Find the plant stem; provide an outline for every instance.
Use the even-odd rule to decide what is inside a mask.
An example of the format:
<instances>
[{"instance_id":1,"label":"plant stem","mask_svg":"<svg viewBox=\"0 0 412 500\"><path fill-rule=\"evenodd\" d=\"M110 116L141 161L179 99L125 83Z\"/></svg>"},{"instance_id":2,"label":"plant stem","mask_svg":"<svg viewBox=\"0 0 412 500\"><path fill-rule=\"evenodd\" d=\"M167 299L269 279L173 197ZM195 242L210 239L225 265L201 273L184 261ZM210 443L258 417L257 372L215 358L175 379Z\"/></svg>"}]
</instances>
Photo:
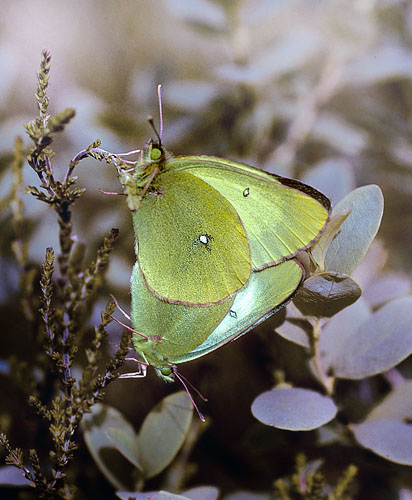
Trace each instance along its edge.
<instances>
[{"instance_id":1,"label":"plant stem","mask_svg":"<svg viewBox=\"0 0 412 500\"><path fill-rule=\"evenodd\" d=\"M319 346L319 342L321 331L321 320L317 317L313 326L313 349L314 353L313 360L313 366L317 377L324 387L328 395L330 396L333 394L334 382L334 378L327 375L324 369L321 358Z\"/></svg>"}]
</instances>

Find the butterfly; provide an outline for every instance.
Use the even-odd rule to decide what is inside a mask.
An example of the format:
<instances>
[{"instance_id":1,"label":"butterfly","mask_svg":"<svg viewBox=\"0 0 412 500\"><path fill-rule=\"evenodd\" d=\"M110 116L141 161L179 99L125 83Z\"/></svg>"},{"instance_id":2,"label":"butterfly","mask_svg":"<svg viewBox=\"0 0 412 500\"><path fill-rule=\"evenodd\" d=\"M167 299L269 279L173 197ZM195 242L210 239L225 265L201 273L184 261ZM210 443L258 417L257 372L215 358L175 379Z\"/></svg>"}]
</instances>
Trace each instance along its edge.
<instances>
[{"instance_id":1,"label":"butterfly","mask_svg":"<svg viewBox=\"0 0 412 500\"><path fill-rule=\"evenodd\" d=\"M144 367L152 366L160 377L171 382L176 374L175 365L203 356L244 334L276 312L295 296L306 273L296 256L313 245L321 235L329 219L330 205L328 198L315 189L299 181L264 172L253 167L225 159L207 156L174 156L163 146L161 136L151 122L156 136L141 153L137 162L123 162L116 154L106 158L115 164L132 217L135 239L136 260L131 277L131 317L134 347ZM140 372L124 376L143 376Z\"/></svg>"}]
</instances>

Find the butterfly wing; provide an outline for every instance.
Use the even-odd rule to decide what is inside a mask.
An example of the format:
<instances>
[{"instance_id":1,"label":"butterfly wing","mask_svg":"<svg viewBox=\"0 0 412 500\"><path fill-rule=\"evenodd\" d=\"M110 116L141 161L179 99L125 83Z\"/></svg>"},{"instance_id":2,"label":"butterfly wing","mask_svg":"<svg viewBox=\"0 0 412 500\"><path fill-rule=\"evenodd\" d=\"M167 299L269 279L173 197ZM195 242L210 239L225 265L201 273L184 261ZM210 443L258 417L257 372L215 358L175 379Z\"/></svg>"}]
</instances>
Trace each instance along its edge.
<instances>
[{"instance_id":1,"label":"butterfly wing","mask_svg":"<svg viewBox=\"0 0 412 500\"><path fill-rule=\"evenodd\" d=\"M203 342L207 337L218 325L229 311L233 303L234 298L230 298L222 304L212 305L208 307L199 307L168 303L158 298L148 290L140 267L137 262L134 266L131 278L131 317L133 329L149 337L161 337L161 342L149 344L142 336L134 335L134 344L137 352L144 351L147 358L151 360L153 365L160 364L163 357L170 358L179 358ZM147 345L151 345L151 352L145 351Z\"/></svg>"},{"instance_id":2,"label":"butterfly wing","mask_svg":"<svg viewBox=\"0 0 412 500\"><path fill-rule=\"evenodd\" d=\"M177 357L170 356L169 360L174 363L184 362L198 358L207 354L227 343L240 337L267 319L288 303L295 295L304 276L304 272L301 266L296 260L292 259L276 266L267 268L258 272L253 272L247 286L237 294L233 304L227 314L214 331L210 333L202 343L190 351Z\"/></svg>"},{"instance_id":3,"label":"butterfly wing","mask_svg":"<svg viewBox=\"0 0 412 500\"><path fill-rule=\"evenodd\" d=\"M197 156L191 157L176 157L169 167L177 171L189 172L215 189L228 201L232 204L239 216L245 229L251 252L252 269L257 270L274 265L292 257L300 250L308 247L318 239L329 217L330 202L323 194L301 182L267 173L245 165L218 158Z\"/></svg>"},{"instance_id":4,"label":"butterfly wing","mask_svg":"<svg viewBox=\"0 0 412 500\"><path fill-rule=\"evenodd\" d=\"M248 281L251 271L249 246L243 226L235 209L217 190L202 180L188 173L169 171L156 177L155 190L145 195L139 208L132 215L137 242L136 252L143 276L150 291L163 300L172 303L206 306L223 302L232 294L241 288Z\"/></svg>"},{"instance_id":5,"label":"butterfly wing","mask_svg":"<svg viewBox=\"0 0 412 500\"><path fill-rule=\"evenodd\" d=\"M151 343L139 336L134 335L134 345L137 352L142 352L152 365L159 368L166 363L182 363L206 355L221 346L243 335L275 313L293 298L304 276L304 272L300 264L295 260L290 260L281 264L253 273L247 285L232 298L221 304L204 307L195 307L168 303L160 300L148 290L138 263L134 266L131 280L132 300L131 316L133 328L144 335L162 337L159 343ZM150 351L146 351L146 345L150 346Z\"/></svg>"}]
</instances>

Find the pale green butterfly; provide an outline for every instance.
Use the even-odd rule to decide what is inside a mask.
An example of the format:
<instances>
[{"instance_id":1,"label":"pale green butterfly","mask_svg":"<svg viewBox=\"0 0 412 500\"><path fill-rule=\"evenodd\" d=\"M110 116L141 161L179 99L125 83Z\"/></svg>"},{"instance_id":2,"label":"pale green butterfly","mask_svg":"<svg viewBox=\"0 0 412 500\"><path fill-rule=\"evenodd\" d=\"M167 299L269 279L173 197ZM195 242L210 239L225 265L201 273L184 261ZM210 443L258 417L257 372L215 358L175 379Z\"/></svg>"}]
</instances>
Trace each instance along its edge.
<instances>
[{"instance_id":1,"label":"pale green butterfly","mask_svg":"<svg viewBox=\"0 0 412 500\"><path fill-rule=\"evenodd\" d=\"M115 164L131 211L136 240L136 260L131 279L133 342L142 364L153 366L160 377L167 381L173 380L176 374L175 365L204 355L245 333L285 305L293 297L304 277L303 268L295 258L298 253L310 247L320 236L329 218L330 202L321 192L298 181L267 173L246 165L219 158L203 156L184 156L175 158L163 147L160 134L154 129L157 136L141 154L138 162L124 162L118 156L109 154L105 159ZM144 376L145 370L125 375L123 377Z\"/></svg>"}]
</instances>

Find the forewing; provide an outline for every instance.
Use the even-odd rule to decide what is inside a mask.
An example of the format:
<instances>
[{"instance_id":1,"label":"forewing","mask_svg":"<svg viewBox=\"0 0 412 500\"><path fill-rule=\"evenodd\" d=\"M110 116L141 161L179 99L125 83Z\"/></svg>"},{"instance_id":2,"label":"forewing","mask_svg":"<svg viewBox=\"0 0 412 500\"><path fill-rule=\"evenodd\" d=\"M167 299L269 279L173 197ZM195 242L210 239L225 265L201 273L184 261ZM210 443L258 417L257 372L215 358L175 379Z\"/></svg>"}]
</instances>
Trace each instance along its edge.
<instances>
[{"instance_id":1,"label":"forewing","mask_svg":"<svg viewBox=\"0 0 412 500\"><path fill-rule=\"evenodd\" d=\"M246 284L251 272L249 246L243 226L235 209L215 188L188 172L178 172L168 171L156 177L156 191L146 194L139 208L132 213L134 228L137 239L137 253L140 266L148 287L155 295L167 302L191 305L208 305L222 302Z\"/></svg>"},{"instance_id":2,"label":"forewing","mask_svg":"<svg viewBox=\"0 0 412 500\"><path fill-rule=\"evenodd\" d=\"M328 199L318 191L300 182L263 172L248 166L217 158L196 156L176 158L172 163L174 169L191 173L219 191L222 196L232 204L239 216L245 229L251 252L252 267L255 271L279 263L294 256L300 250L308 247L318 239L329 217L330 204Z\"/></svg>"}]
</instances>

